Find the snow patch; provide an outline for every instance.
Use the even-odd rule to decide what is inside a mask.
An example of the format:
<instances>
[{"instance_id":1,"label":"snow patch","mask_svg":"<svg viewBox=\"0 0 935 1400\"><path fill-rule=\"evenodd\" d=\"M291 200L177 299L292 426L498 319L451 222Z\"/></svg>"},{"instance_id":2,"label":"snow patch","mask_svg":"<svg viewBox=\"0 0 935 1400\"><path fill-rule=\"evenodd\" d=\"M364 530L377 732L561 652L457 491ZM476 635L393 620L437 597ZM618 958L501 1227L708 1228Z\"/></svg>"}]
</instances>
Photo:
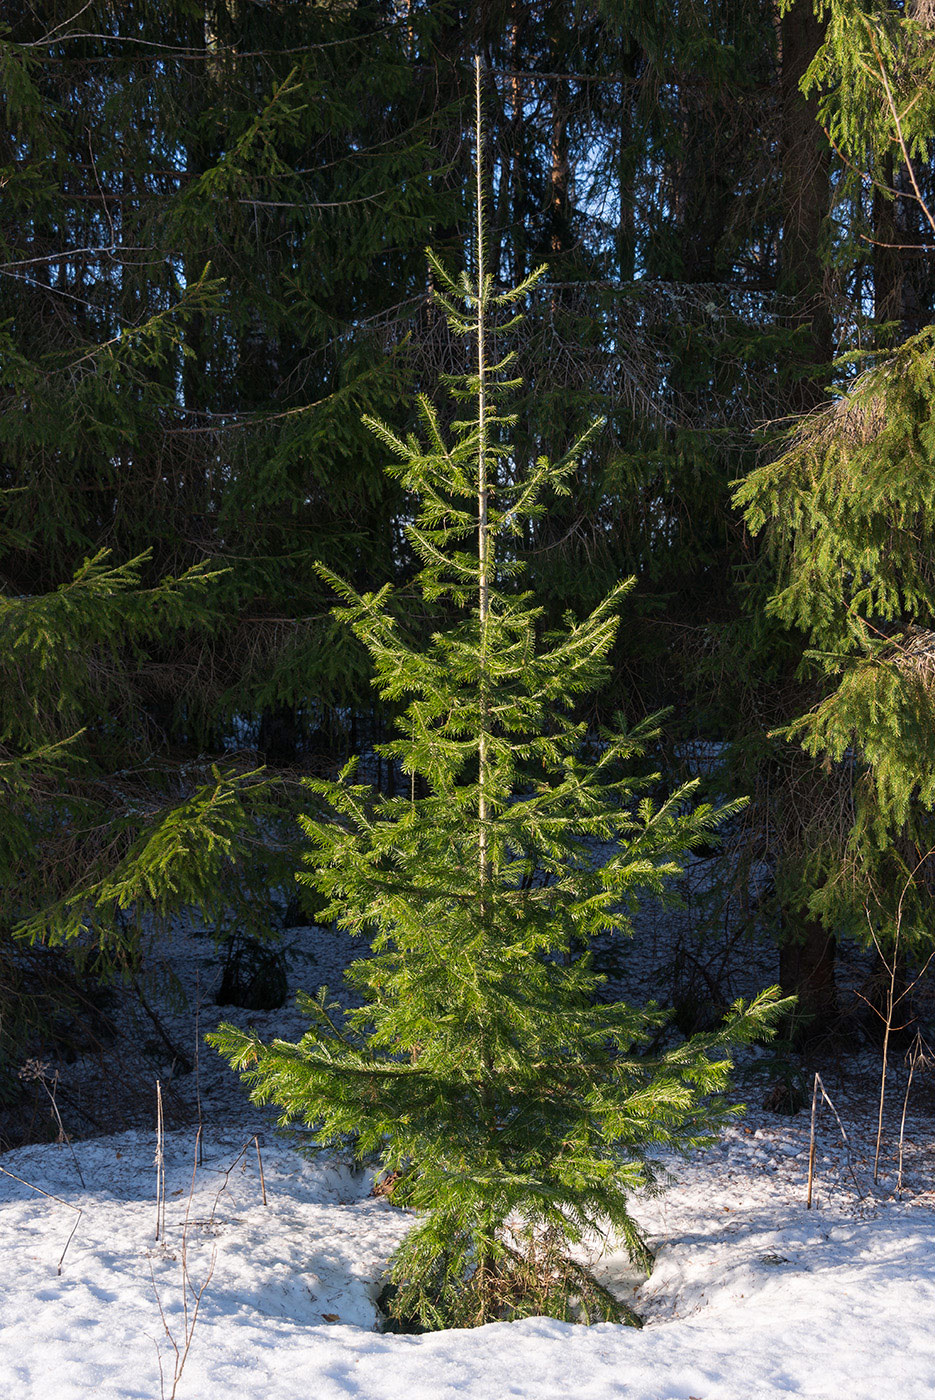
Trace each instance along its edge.
<instances>
[{"instance_id":1,"label":"snow patch","mask_svg":"<svg viewBox=\"0 0 935 1400\"><path fill-rule=\"evenodd\" d=\"M83 1189L66 1145L24 1147L3 1156L1 1166L66 1202L61 1205L0 1172L0 1242L6 1273L0 1308L0 1395L25 1400L130 1399L159 1397L158 1342L170 1390L173 1370L155 1296L177 1341L183 1334L181 1254L186 1211L189 1305L212 1265L177 1400L497 1400L501 1397L654 1400L769 1400L780 1395L842 1400L928 1400L935 1391L935 1260L931 1196L921 1193L906 1203L858 1196L827 1171L812 1212L804 1206L805 1115L774 1129L729 1129L717 1147L671 1166L678 1182L667 1194L638 1203L637 1213L658 1248L656 1269L643 1281L620 1253L605 1256L597 1266L648 1320L644 1331L604 1324L587 1329L542 1318L418 1337L381 1334L375 1300L380 1274L412 1218L369 1192L373 1178L332 1157L310 1161L268 1131L261 1140L268 1205L263 1204L251 1124L208 1129L191 1193L194 1139L189 1130L166 1136L166 1234L155 1243L153 1136L139 1130L74 1144L86 1185ZM56 1264L75 1217L68 1204L83 1211L59 1276Z\"/></svg>"}]
</instances>

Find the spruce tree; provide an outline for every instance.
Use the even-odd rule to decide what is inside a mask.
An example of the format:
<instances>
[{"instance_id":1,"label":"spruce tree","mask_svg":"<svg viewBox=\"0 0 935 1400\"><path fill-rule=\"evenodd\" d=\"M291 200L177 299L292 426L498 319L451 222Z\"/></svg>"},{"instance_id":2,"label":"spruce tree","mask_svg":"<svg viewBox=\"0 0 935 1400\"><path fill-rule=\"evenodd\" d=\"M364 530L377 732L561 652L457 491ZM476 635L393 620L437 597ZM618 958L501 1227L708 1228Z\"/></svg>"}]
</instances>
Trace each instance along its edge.
<instances>
[{"instance_id":1,"label":"spruce tree","mask_svg":"<svg viewBox=\"0 0 935 1400\"><path fill-rule=\"evenodd\" d=\"M932 568L935 383L935 329L928 327L891 348L892 325L883 328L877 349L855 351L839 360L834 398L791 425L773 459L750 474L736 493L749 527L764 536L773 572L767 611L808 647L801 666L800 706L782 730L811 760L815 776L807 818L785 852L789 876L808 892L807 913L824 926L886 947L931 952L931 859L935 843L935 757L931 658L935 625L935 575ZM893 201L892 162L902 160L900 207L910 202L935 234L935 217L924 196L935 92L935 31L926 15L836 0L825 7L827 35L802 81L803 91L819 94L819 117L850 166L852 183L869 185L880 200Z\"/></svg>"},{"instance_id":2,"label":"spruce tree","mask_svg":"<svg viewBox=\"0 0 935 1400\"><path fill-rule=\"evenodd\" d=\"M778 1007L772 992L734 1007L721 1031L662 1049L666 1012L604 1001L589 949L599 934L625 935L638 892L661 896L682 852L703 839L731 809L687 808L688 788L655 808L624 769L649 736L646 727L593 739L573 713L575 702L602 681L627 585L622 583L584 619L543 634L541 610L520 585L515 539L544 509L544 493L565 491L577 454L514 474L506 398L517 383L504 341L536 276L500 293L486 267L478 61L476 268L456 279L429 253L438 304L476 357L474 371L447 381L467 415L443 429L440 412L426 397L419 402L424 436L402 439L378 421L370 425L396 458L393 470L418 503L408 540L421 562L418 584L427 610L448 615L427 643L410 642L390 603L390 586L362 594L330 572L342 615L370 652L380 695L403 706L398 738L383 747L412 779L410 796L380 797L347 766L338 781L310 784L331 812L302 820L309 843L303 880L327 898L327 910L349 934L371 936L373 953L352 963L346 978L361 1004L346 1012L326 992L301 999L312 1025L297 1044L271 1043L227 1024L209 1038L245 1077L257 1102L276 1101L284 1117L315 1124L320 1144L347 1144L390 1176L393 1200L420 1213L392 1264L393 1314L427 1329L536 1314L592 1320L638 1320L579 1260L574 1249L591 1230L625 1243L633 1258L648 1267L652 1254L629 1208L628 1194L660 1180L654 1153L705 1142L728 1110L716 1099L728 1081L726 1044L766 1033Z\"/></svg>"}]
</instances>

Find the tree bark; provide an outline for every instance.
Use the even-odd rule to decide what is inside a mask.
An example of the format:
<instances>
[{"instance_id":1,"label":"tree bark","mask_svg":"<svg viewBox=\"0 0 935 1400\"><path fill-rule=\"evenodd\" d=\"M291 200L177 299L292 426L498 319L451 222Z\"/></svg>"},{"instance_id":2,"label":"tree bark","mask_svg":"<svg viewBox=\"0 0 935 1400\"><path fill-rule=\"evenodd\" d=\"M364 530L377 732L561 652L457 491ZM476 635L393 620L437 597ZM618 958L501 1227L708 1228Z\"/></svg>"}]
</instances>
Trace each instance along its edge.
<instances>
[{"instance_id":1,"label":"tree bark","mask_svg":"<svg viewBox=\"0 0 935 1400\"><path fill-rule=\"evenodd\" d=\"M510 59L513 72L510 88L510 130L511 138L510 169L510 224L511 272L513 285L518 285L526 275L527 259L526 236L525 184L523 165L523 104L521 80L518 76L521 65L521 40L527 17L526 10L520 10L518 0L512 0L512 12L510 34Z\"/></svg>"},{"instance_id":2,"label":"tree bark","mask_svg":"<svg viewBox=\"0 0 935 1400\"><path fill-rule=\"evenodd\" d=\"M817 117L817 98L814 93L806 101L799 88L800 81L823 41L825 25L813 13L811 0L797 0L780 19L781 167L782 223L779 292L795 303L787 323L803 330L803 368L819 370L831 361L833 350L833 323L825 290L825 269L822 251L830 201L829 147ZM804 375L793 389L789 410L801 414L813 409L826 397L821 373Z\"/></svg>"},{"instance_id":3,"label":"tree bark","mask_svg":"<svg viewBox=\"0 0 935 1400\"><path fill-rule=\"evenodd\" d=\"M826 293L823 246L830 201L829 146L818 120L816 95L804 99L798 84L824 40L825 24L814 15L811 0L796 0L780 19L781 171L781 206L782 222L779 291L792 305L785 324L800 331L801 375L792 387L788 409L793 414L809 413L825 399L824 373L833 355L833 322ZM780 956L780 982L784 992L798 997L798 1010L805 1019L804 1034L816 1029L835 1013L835 937L825 924L800 907L783 910Z\"/></svg>"},{"instance_id":4,"label":"tree bark","mask_svg":"<svg viewBox=\"0 0 935 1400\"><path fill-rule=\"evenodd\" d=\"M795 1040L809 1039L825 1030L837 1011L835 979L836 938L821 921L809 915L805 909L785 908L782 912L782 939L780 947L780 982L783 992L797 996L797 1005L792 1022Z\"/></svg>"},{"instance_id":5,"label":"tree bark","mask_svg":"<svg viewBox=\"0 0 935 1400\"><path fill-rule=\"evenodd\" d=\"M640 55L638 47L630 43L620 63L624 74L621 84L617 164L619 212L616 233L616 245L618 276L620 282L625 284L634 281L636 269L636 214L635 210L638 149L634 139L634 101L632 81L639 69Z\"/></svg>"},{"instance_id":6,"label":"tree bark","mask_svg":"<svg viewBox=\"0 0 935 1400\"><path fill-rule=\"evenodd\" d=\"M898 236L896 203L893 197L874 187L872 213L874 233L873 262L874 319L879 323L892 323L900 320L902 316L903 285L903 264L900 250L895 245L902 241ZM894 187L894 161L889 153L884 160L884 181L890 188Z\"/></svg>"}]
</instances>

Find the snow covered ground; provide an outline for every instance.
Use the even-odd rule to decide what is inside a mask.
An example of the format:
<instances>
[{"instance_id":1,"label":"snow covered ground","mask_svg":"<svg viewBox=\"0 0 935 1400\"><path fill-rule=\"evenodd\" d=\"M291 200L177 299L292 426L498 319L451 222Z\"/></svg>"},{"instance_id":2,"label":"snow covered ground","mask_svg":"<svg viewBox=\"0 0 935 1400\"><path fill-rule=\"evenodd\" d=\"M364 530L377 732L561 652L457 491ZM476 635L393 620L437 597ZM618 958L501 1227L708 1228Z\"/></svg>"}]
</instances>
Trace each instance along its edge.
<instances>
[{"instance_id":1,"label":"snow covered ground","mask_svg":"<svg viewBox=\"0 0 935 1400\"><path fill-rule=\"evenodd\" d=\"M143 1400L172 1396L177 1362L159 1310L182 1353L186 1345L182 1245L188 1262L188 1323L204 1286L176 1400L548 1400L567 1396L582 1400L768 1400L783 1395L835 1400L930 1400L935 1394L935 1126L930 1076L920 1073L912 1089L902 1200L892 1190L905 1069L895 1056L879 1188L871 1189L876 1051L820 1066L851 1140L847 1151L830 1111L819 1124L815 1208L805 1210L809 1114L782 1118L761 1108L763 1085L745 1090L752 1109L708 1151L669 1165L677 1181L665 1195L636 1203L634 1210L658 1250L652 1278L638 1278L620 1255L605 1256L595 1266L647 1321L643 1331L607 1325L585 1328L542 1319L418 1337L382 1334L375 1300L386 1261L410 1218L370 1192L371 1178L334 1159L307 1160L274 1131L272 1112L253 1108L224 1062L202 1044L196 1073L180 1074L154 1021L138 1006L113 1013L137 1018L113 1053L60 1065L59 1106L74 1143L25 1146L0 1155L0 1246L5 1270L0 1296L0 1400ZM361 950L332 929L289 930L290 1002L280 1011L252 1012L213 1004L221 967L209 936L181 926L155 944L188 1001L154 1001L162 1030L187 1056L220 1018L255 1025L264 1036L297 1037L306 1024L291 1006L291 991L326 984L338 991L343 966ZM724 949L690 942L690 912L679 921L649 905L641 913L626 959L628 996L666 995L663 973L678 938L690 959L704 956L732 996L776 981L775 946L738 944L726 925ZM163 1080L167 1108L165 1236L155 1241L154 1078ZM204 1120L203 1161L193 1175L196 1103ZM268 1204L263 1204L254 1133L261 1144Z\"/></svg>"},{"instance_id":2,"label":"snow covered ground","mask_svg":"<svg viewBox=\"0 0 935 1400\"><path fill-rule=\"evenodd\" d=\"M267 1130L261 1141L268 1205L263 1204L255 1145L235 1124L208 1130L193 1190L194 1133L169 1133L166 1143L166 1232L156 1243L154 1135L139 1130L74 1143L24 1147L0 1157L0 1188L0 1249L5 1264L0 1314L0 1395L19 1400L160 1397L159 1348L167 1397L175 1379L174 1355L159 1314L184 1350L182 1243L186 1240L189 1316L206 1281L177 1400L497 1400L502 1397L656 1400L758 1400L790 1395L833 1400L929 1400L935 1392L935 1195L916 1187L903 1202L855 1193L830 1130L822 1129L816 1207L806 1212L807 1115L758 1127L732 1126L717 1147L675 1167L679 1182L663 1197L642 1203L638 1213L658 1245L658 1263L650 1280L641 1282L613 1255L603 1266L648 1321L643 1331L609 1325L586 1328L537 1319L419 1337L381 1334L374 1301L381 1266L407 1226L407 1215L369 1193L371 1179L330 1158L310 1162ZM78 1223L58 1275L57 1262L74 1223Z\"/></svg>"}]
</instances>

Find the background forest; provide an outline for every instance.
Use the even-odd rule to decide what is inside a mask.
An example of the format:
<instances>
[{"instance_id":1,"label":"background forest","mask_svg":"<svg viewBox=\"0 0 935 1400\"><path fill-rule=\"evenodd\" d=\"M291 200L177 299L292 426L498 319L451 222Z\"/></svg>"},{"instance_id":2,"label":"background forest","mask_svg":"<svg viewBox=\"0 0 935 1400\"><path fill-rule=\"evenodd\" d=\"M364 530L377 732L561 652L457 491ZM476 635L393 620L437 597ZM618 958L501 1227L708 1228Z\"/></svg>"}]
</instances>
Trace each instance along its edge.
<instances>
[{"instance_id":1,"label":"background forest","mask_svg":"<svg viewBox=\"0 0 935 1400\"><path fill-rule=\"evenodd\" d=\"M696 771L693 752L720 754L712 797L751 799L726 830L722 880L740 890L754 862L772 872L767 896L745 916L775 928L783 990L798 996L794 1040L834 1027L836 939L878 942L892 967L879 1007L928 953L934 774L931 528L935 167L931 151L935 28L925 5L701 0L697 3L367 3L9 0L0 27L0 187L0 1088L7 1146L25 1130L23 1059L67 1038L108 976L134 983L144 920L195 905L215 928L262 934L294 860L294 813L308 802L299 779L328 773L384 738L394 712L373 690L366 651L336 622L318 561L362 591L393 581L395 604L418 618L406 488L383 473L386 451L360 421L369 414L402 436L414 426L416 395L465 370L465 347L432 304L428 244L447 267L471 266L472 60L483 58L489 236L495 283L515 286L543 262L547 273L525 296L515 472L563 454L598 415L568 489L525 527L517 549L548 626L589 611L626 576L637 580L603 688L576 717L596 728L622 707L630 724L664 711L658 742L643 760L662 794ZM391 796L401 774L381 756L372 777Z\"/></svg>"}]
</instances>

